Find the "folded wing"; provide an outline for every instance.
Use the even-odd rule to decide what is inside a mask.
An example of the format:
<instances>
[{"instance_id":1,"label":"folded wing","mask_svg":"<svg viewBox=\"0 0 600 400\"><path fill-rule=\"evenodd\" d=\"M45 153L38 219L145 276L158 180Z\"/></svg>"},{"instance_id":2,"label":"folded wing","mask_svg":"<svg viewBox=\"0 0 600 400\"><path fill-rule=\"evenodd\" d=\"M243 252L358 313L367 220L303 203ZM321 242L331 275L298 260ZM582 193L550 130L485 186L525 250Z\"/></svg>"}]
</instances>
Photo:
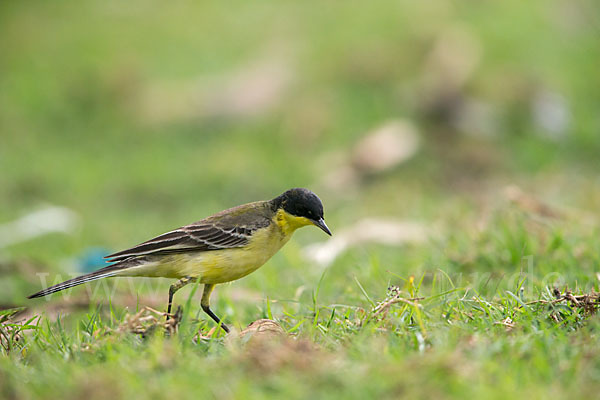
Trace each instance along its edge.
<instances>
[{"instance_id":1,"label":"folded wing","mask_svg":"<svg viewBox=\"0 0 600 400\"><path fill-rule=\"evenodd\" d=\"M245 246L248 242L254 231L267 226L271 222L266 219L250 226L225 226L215 223L199 223L186 226L159 236L126 250L115 253L105 257L110 262L116 262L124 260L131 257L135 257L147 255L156 255L174 253L218 250L223 249L241 247Z\"/></svg>"}]
</instances>

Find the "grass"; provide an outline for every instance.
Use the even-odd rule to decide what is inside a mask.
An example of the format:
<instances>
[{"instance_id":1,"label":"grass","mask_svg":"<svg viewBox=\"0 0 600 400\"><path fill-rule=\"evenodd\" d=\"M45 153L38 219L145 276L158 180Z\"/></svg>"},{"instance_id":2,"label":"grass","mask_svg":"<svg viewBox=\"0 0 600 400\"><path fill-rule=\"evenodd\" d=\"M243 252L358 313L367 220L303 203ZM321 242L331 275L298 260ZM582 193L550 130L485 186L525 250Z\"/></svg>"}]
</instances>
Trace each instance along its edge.
<instances>
[{"instance_id":1,"label":"grass","mask_svg":"<svg viewBox=\"0 0 600 400\"><path fill-rule=\"evenodd\" d=\"M368 3L326 4L310 1L293 3L123 4L111 1L0 3L0 240L3 225L48 204L69 208L77 217L76 227L68 233L53 233L0 248L0 397L5 398L266 398L488 398L593 397L600 388L597 303L600 234L597 168L598 140L598 18L586 1L472 2L459 0L447 3L373 1ZM306 259L305 246L324 237L318 230L303 229L264 267L238 282L217 287L212 306L238 333L262 317L275 320L287 334L267 340L251 335L225 337L200 310L198 288L186 287L174 297L183 314L176 333L165 334L163 315L170 281L162 280L108 280L47 299L28 301L24 297L40 289L42 277L51 283L82 272L89 255L119 250L230 206L271 197L295 185L312 188L324 199L327 222L336 236L365 217L418 222L427 229L427 239L395 246L364 242L351 247L326 267ZM418 128L421 145L413 158L381 173L364 173L341 189L329 176L340 176L360 139L373 129L395 119L406 119ZM256 87L270 88L265 98L247 100Z\"/></svg>"},{"instance_id":2,"label":"grass","mask_svg":"<svg viewBox=\"0 0 600 400\"><path fill-rule=\"evenodd\" d=\"M183 304L184 316L177 333L165 336L163 316L142 309L142 316L154 316L137 325L136 309L113 308L112 303L125 301L119 285L111 302L90 302L87 311L63 313L55 319L35 315L22 325L3 325L3 330L14 329L9 348L1 359L3 395L8 398L47 397L157 397L165 395L240 398L285 397L302 398L309 396L363 398L370 395L388 399L403 396L454 398L465 397L505 398L509 396L590 396L599 388L596 338L600 327L595 312L598 304L596 275L573 258L594 248L593 240L560 240L562 228L547 220L535 235L523 227L537 218L515 208L498 214L476 236L459 230L449 235L439 269L425 268L417 275L398 275L400 259L383 267L375 260L365 261L360 270L341 272L348 259L341 260L313 280L311 288L290 301L277 300L277 291L252 307L247 301L227 299L237 284L225 287L214 307L238 328L260 318L274 318L287 333L286 338L263 340L252 337L224 337L200 311L191 288L186 297L179 293L178 304ZM503 273L475 273L467 274L469 264L479 265L482 271L487 263L507 263ZM439 252L439 243L433 241L419 248L408 249L422 254ZM566 291L591 294L587 303ZM562 266L560 274L551 275L556 264ZM283 292L292 292L294 287L287 284ZM280 271L285 276L296 272ZM529 252L536 256L521 257Z\"/></svg>"}]
</instances>

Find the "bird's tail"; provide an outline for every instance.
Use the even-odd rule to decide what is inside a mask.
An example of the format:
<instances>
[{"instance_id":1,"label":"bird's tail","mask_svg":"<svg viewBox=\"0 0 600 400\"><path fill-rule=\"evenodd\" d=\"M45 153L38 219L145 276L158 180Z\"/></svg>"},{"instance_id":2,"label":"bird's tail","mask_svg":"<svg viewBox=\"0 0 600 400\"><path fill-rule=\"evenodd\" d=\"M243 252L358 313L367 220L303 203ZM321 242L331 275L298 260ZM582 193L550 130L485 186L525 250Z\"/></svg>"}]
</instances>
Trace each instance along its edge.
<instances>
[{"instance_id":1,"label":"bird's tail","mask_svg":"<svg viewBox=\"0 0 600 400\"><path fill-rule=\"evenodd\" d=\"M47 288L29 296L28 299L37 298L41 297L76 286L92 281L108 277L114 276L124 269L123 263L118 263L106 267L91 273L80 276Z\"/></svg>"}]
</instances>

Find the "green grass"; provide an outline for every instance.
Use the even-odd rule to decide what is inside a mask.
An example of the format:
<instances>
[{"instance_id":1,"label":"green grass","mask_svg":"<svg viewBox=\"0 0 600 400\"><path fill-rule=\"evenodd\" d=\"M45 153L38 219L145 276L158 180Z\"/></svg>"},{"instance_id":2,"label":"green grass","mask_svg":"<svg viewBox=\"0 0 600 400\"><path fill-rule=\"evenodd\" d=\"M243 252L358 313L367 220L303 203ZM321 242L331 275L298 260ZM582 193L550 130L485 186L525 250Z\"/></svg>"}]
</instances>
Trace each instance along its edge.
<instances>
[{"instance_id":1,"label":"green grass","mask_svg":"<svg viewBox=\"0 0 600 400\"><path fill-rule=\"evenodd\" d=\"M185 306L184 319L177 334L166 336L160 326L146 337L130 331L124 321L137 312L134 304L129 311L92 301L87 312L69 312L51 320L43 315L27 322L19 340L0 358L4 397L91 397L125 396L135 398L165 395L249 398L278 397L304 398L308 396L363 398L367 396L390 398L405 396L453 398L464 397L505 398L509 396L536 396L581 397L593 395L600 385L597 340L599 326L597 318L569 301L557 301L553 287L568 284L575 293L591 292L598 287L593 265L576 259L597 248L594 240L564 235L563 223L545 221L535 235L523 228L529 223L539 224L535 216L513 209L497 212L484 230L475 234L458 231L449 234L443 245L436 241L403 251L404 257L384 249L373 250L372 260L346 256L320 275L291 278L305 271L294 271L295 261L277 260L277 281L265 279L263 270L251 276L265 287L268 297L262 302L249 302L229 295L238 286L252 286L251 280L223 287L213 307L238 329L259 318L274 318L290 336L287 340L258 341L251 338L224 338L202 314L190 291L178 293L177 303ZM402 259L423 258L422 269L413 275L403 275ZM120 285L110 304L123 300L124 289ZM293 299L289 299L302 282L308 288ZM373 259L373 254L387 254L392 261Z\"/></svg>"},{"instance_id":2,"label":"green grass","mask_svg":"<svg viewBox=\"0 0 600 400\"><path fill-rule=\"evenodd\" d=\"M598 317L569 301L556 302L554 288L577 295L597 292L600 257L600 192L597 175L599 83L598 14L589 1L413 2L324 3L308 2L149 3L38 1L0 3L0 225L50 204L66 207L78 216L78 226L68 234L54 233L0 248L0 319L4 335L0 358L0 397L5 398L289 398L490 398L593 397L600 388ZM238 332L262 317L276 320L290 337L269 342L224 337L199 309L199 294L187 286L174 299L185 315L177 333L165 336L158 319L145 321L155 331L143 336L127 328L144 306L165 310L169 280L114 280L75 289L67 295L31 301L24 298L40 289L42 275L51 283L81 271L81 259L92 249L119 250L231 206L272 197L293 186L310 187L324 199L326 221L336 235L365 217L421 222L430 234L427 241L393 246L367 242L351 247L326 268L304 258L305 245L326 238L319 230L303 229L263 268L236 283L218 286L213 297L213 309ZM408 119L420 130L421 146L414 158L384 173L362 176L351 188L337 189L323 178L342 167L357 142L369 131L397 117ZM238 83L272 82L282 70L290 75L268 106L252 114L235 110L251 89ZM555 137L537 121L532 111L544 95L557 101L569 120ZM389 288L400 290L400 299L378 314L377 304L394 298ZM249 78L245 73L266 64L275 68Z\"/></svg>"}]
</instances>

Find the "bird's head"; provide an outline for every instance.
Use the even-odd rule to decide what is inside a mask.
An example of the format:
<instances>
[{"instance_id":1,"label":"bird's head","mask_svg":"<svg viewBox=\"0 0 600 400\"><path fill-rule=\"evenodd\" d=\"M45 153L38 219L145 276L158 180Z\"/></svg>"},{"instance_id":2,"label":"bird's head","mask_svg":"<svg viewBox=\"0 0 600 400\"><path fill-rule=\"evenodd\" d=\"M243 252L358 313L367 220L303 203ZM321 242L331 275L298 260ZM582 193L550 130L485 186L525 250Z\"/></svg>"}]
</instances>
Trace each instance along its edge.
<instances>
[{"instance_id":1,"label":"bird's head","mask_svg":"<svg viewBox=\"0 0 600 400\"><path fill-rule=\"evenodd\" d=\"M292 225L293 229L302 226L311 224L318 227L331 236L331 232L325 223L323 215L323 206L321 201L318 196L308 189L300 188L294 188L289 190L272 200L273 206L281 217L286 219L286 223Z\"/></svg>"}]
</instances>

